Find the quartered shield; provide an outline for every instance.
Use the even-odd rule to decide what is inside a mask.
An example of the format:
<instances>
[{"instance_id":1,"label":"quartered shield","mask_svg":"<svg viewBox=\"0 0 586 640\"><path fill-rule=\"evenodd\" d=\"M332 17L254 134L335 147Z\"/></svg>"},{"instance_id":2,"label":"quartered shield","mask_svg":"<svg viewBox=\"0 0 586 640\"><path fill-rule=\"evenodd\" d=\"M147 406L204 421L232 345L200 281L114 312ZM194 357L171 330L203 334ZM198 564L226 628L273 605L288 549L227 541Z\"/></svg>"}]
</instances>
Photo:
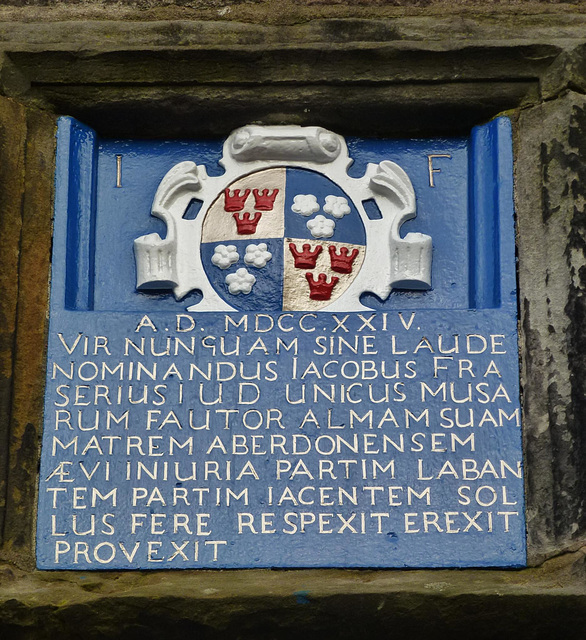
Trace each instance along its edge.
<instances>
[{"instance_id":1,"label":"quartered shield","mask_svg":"<svg viewBox=\"0 0 586 640\"><path fill-rule=\"evenodd\" d=\"M223 191L208 210L203 222L201 249L202 264L214 288L227 303L239 310L301 311L322 309L342 295L359 273L365 254L365 228L351 199L332 181L316 172L304 169L279 167L256 172L237 180Z\"/></svg>"}]
</instances>

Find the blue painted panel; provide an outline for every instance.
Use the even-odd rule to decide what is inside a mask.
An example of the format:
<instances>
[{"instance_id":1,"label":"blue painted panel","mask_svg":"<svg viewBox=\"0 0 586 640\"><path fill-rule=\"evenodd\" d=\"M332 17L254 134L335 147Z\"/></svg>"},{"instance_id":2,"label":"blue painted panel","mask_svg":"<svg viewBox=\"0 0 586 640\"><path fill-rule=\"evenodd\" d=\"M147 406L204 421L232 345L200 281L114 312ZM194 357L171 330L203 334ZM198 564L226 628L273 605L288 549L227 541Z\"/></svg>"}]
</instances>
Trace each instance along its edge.
<instances>
[{"instance_id":1,"label":"blue painted panel","mask_svg":"<svg viewBox=\"0 0 586 640\"><path fill-rule=\"evenodd\" d=\"M178 303L170 293L137 293L132 243L136 237L166 228L148 213L159 181L172 166L188 158L207 165L210 175L220 175L221 142L167 142L99 141L88 128L66 117L59 122L53 267L45 417L39 491L37 559L41 569L134 569L284 567L518 567L526 564L517 345L510 122L501 118L472 132L471 139L395 141L349 139L353 176L362 175L367 163L391 159L407 170L417 194L417 217L402 229L432 235L434 248L431 292L393 292L386 302L364 295L374 312L342 314L280 313L260 287L256 304L246 313L187 313L184 308L198 299L196 292ZM116 155L122 155L122 187L116 187ZM433 159L435 187L429 186L429 154ZM207 259L215 243L201 247ZM274 247L274 266L283 260Z\"/></svg>"}]
</instances>

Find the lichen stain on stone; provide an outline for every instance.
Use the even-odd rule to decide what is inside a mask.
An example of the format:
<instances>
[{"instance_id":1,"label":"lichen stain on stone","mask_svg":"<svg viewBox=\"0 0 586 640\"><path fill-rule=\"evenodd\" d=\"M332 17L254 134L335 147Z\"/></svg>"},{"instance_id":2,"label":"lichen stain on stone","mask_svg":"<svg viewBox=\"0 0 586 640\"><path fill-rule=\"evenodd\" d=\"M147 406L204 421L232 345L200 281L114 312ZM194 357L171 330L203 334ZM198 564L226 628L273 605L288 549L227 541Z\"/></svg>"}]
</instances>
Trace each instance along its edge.
<instances>
[{"instance_id":1,"label":"lichen stain on stone","mask_svg":"<svg viewBox=\"0 0 586 640\"><path fill-rule=\"evenodd\" d=\"M532 390L527 392L523 391L523 401L525 424L524 437L525 441L524 454L525 460L528 519L534 521L533 526L528 527L528 543L539 547L542 542L541 537L545 531L547 536L552 535L554 520L550 486L552 458L551 452L551 418L548 411L547 393L539 381L543 379L552 355L543 347L539 324L533 327L530 300L524 297L522 304L522 334L524 338L523 356L525 376L524 385L530 384Z\"/></svg>"},{"instance_id":2,"label":"lichen stain on stone","mask_svg":"<svg viewBox=\"0 0 586 640\"><path fill-rule=\"evenodd\" d=\"M541 158L543 170L543 220L546 224L554 214L563 211L567 217L567 242L564 253L570 276L564 313L570 321L565 337L564 349L567 351L571 402L566 405L558 392L557 381L552 379L548 387L548 410L556 462L553 468L556 499L554 503L554 525L556 538L579 538L586 533L586 469L582 461L586 459L586 338L586 217L586 109L574 104L572 108L566 144L555 138L549 145L541 144Z\"/></svg>"},{"instance_id":3,"label":"lichen stain on stone","mask_svg":"<svg viewBox=\"0 0 586 640\"><path fill-rule=\"evenodd\" d=\"M568 412L568 427L572 436L570 456L575 484L571 493L573 498L572 511L576 520L567 521L568 533L575 539L584 536L586 532L586 467L583 462L586 458L586 359L586 332L584 328L586 324L586 209L586 109L575 104L571 116L568 138L569 146L577 151L571 153L568 169L572 172L571 191L574 203L566 251L566 257L570 265L571 277L565 313L571 320L567 337L568 357L571 386L571 406Z\"/></svg>"},{"instance_id":4,"label":"lichen stain on stone","mask_svg":"<svg viewBox=\"0 0 586 640\"><path fill-rule=\"evenodd\" d=\"M35 483L38 452L38 433L33 424L29 423L25 427L20 446L16 452L16 458L14 462L13 475L14 480L11 484L11 496L15 511L29 521L31 512L31 507L34 503L35 495ZM22 547L30 543L28 527L20 526L12 541L15 546Z\"/></svg>"},{"instance_id":5,"label":"lichen stain on stone","mask_svg":"<svg viewBox=\"0 0 586 640\"><path fill-rule=\"evenodd\" d=\"M552 216L560 210L560 204L553 206L549 188L551 168L551 162L562 153L562 144L555 139L552 143L553 148L548 148L548 144L542 143L540 147L540 155L542 171L542 220L545 225Z\"/></svg>"}]
</instances>

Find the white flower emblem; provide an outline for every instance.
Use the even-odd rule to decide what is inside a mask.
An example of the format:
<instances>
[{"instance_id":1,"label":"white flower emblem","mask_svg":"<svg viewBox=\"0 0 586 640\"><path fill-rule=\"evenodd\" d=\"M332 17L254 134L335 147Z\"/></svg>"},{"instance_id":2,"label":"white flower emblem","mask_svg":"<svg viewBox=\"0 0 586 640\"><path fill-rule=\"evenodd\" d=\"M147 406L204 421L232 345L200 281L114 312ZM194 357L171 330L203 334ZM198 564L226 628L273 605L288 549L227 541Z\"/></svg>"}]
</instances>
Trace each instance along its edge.
<instances>
[{"instance_id":1,"label":"white flower emblem","mask_svg":"<svg viewBox=\"0 0 586 640\"><path fill-rule=\"evenodd\" d=\"M324 212L338 219L342 218L346 215L350 214L351 210L345 197L340 197L332 195L328 195L325 199L325 204L323 208Z\"/></svg>"},{"instance_id":2,"label":"white flower emblem","mask_svg":"<svg viewBox=\"0 0 586 640\"><path fill-rule=\"evenodd\" d=\"M294 195L294 202L291 208L292 211L306 217L316 213L320 208L315 195L309 194L305 195L303 194Z\"/></svg>"},{"instance_id":3,"label":"white flower emblem","mask_svg":"<svg viewBox=\"0 0 586 640\"><path fill-rule=\"evenodd\" d=\"M272 254L267 249L267 243L261 243L259 244L249 244L246 248L246 252L244 258L244 262L249 265L260 269L266 266L266 264L272 259Z\"/></svg>"},{"instance_id":4,"label":"white flower emblem","mask_svg":"<svg viewBox=\"0 0 586 640\"><path fill-rule=\"evenodd\" d=\"M221 244L216 246L211 260L213 264L221 269L226 269L240 260L238 255L236 246L232 245L225 246Z\"/></svg>"},{"instance_id":5,"label":"white flower emblem","mask_svg":"<svg viewBox=\"0 0 586 640\"><path fill-rule=\"evenodd\" d=\"M307 222L307 227L314 238L328 238L333 236L335 228L335 221L324 217L323 215L318 215Z\"/></svg>"},{"instance_id":6,"label":"white flower emblem","mask_svg":"<svg viewBox=\"0 0 586 640\"><path fill-rule=\"evenodd\" d=\"M250 293L256 280L255 276L249 273L246 268L241 267L234 273L228 274L225 279L226 284L228 285L229 291L232 295L237 295L241 293L246 294Z\"/></svg>"}]
</instances>

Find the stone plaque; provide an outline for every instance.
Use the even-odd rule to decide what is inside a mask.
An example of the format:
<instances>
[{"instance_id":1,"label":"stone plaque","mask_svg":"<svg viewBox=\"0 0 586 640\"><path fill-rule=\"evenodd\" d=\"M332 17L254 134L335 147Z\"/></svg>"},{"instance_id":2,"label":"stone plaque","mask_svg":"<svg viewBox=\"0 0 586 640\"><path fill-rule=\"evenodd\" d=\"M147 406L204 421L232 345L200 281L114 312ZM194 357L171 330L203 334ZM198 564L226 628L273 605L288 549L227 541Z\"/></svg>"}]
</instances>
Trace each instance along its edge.
<instances>
[{"instance_id":1,"label":"stone plaque","mask_svg":"<svg viewBox=\"0 0 586 640\"><path fill-rule=\"evenodd\" d=\"M41 569L131 569L291 567L522 567L526 562L518 369L511 133L509 120L500 118L462 138L399 141L345 138L319 127L242 127L223 141L104 141L74 119L62 118L59 125L53 262L44 431L39 486L37 557Z\"/></svg>"}]
</instances>

